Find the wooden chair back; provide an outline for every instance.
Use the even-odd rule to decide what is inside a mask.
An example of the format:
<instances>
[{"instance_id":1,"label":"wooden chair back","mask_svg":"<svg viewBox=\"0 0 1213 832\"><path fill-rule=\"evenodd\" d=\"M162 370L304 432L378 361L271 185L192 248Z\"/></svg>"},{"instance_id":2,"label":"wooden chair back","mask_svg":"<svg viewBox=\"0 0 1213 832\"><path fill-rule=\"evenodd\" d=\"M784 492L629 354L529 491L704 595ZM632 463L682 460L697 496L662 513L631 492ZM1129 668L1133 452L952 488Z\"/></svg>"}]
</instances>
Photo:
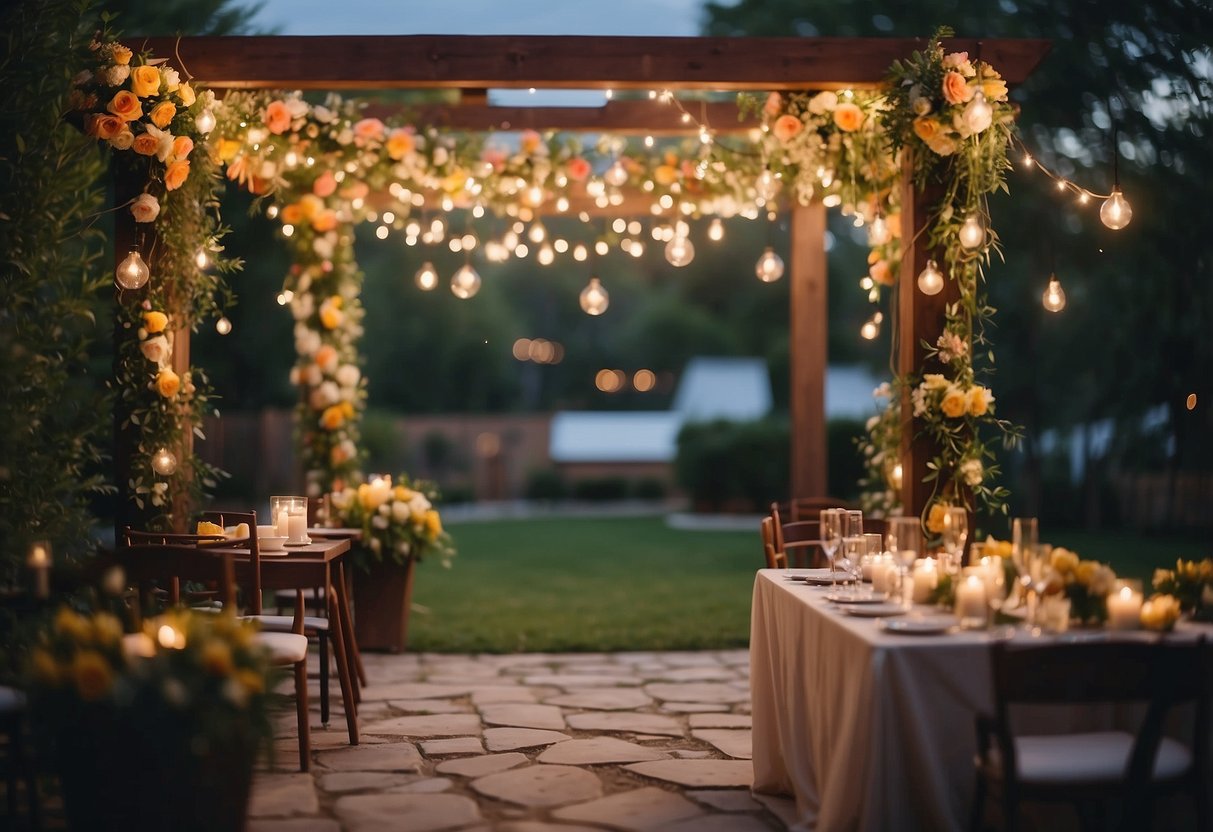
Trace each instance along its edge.
<instances>
[{"instance_id":1,"label":"wooden chair back","mask_svg":"<svg viewBox=\"0 0 1213 832\"><path fill-rule=\"evenodd\" d=\"M761 519L760 529L767 568L787 568L787 557L785 552L776 548L775 537L777 527L773 518L768 516Z\"/></svg>"},{"instance_id":2,"label":"wooden chair back","mask_svg":"<svg viewBox=\"0 0 1213 832\"><path fill-rule=\"evenodd\" d=\"M823 497L798 497L777 503L772 503L773 507L778 507L785 521L819 520L821 510L833 508L855 509L856 505L847 501L831 497L825 496Z\"/></svg>"},{"instance_id":3,"label":"wooden chair back","mask_svg":"<svg viewBox=\"0 0 1213 832\"><path fill-rule=\"evenodd\" d=\"M818 568L827 565L821 545L819 519L786 522L779 528L788 562L798 567Z\"/></svg>"},{"instance_id":4,"label":"wooden chair back","mask_svg":"<svg viewBox=\"0 0 1213 832\"><path fill-rule=\"evenodd\" d=\"M257 516L254 510L248 511L209 511L201 513L200 518L225 528L243 523L247 525L250 535L246 538L227 539L227 547L248 550L248 567L242 571L248 595L246 600L251 614L258 615L262 613L262 587L260 553L257 536Z\"/></svg>"}]
</instances>

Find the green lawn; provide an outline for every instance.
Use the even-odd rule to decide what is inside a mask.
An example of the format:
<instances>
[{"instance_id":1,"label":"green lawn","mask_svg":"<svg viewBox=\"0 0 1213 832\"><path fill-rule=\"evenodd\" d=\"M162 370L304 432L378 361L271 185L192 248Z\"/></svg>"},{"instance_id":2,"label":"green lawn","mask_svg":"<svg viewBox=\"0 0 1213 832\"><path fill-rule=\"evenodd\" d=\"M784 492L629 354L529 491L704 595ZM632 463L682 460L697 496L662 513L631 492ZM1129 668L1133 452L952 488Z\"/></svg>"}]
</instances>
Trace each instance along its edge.
<instances>
[{"instance_id":1,"label":"green lawn","mask_svg":"<svg viewBox=\"0 0 1213 832\"><path fill-rule=\"evenodd\" d=\"M512 520L455 524L449 528L460 551L449 571L430 560L417 567L414 603L425 609L414 611L410 625L410 651L471 652L638 650L739 647L747 645L753 573L763 563L758 532L697 532L669 529L661 517ZM1167 540L1124 533L1054 532L1046 529L1041 538L1076 550L1081 556L1110 562L1120 575L1148 580L1155 567L1173 564L1176 557L1213 556L1213 547L1199 540Z\"/></svg>"}]
</instances>

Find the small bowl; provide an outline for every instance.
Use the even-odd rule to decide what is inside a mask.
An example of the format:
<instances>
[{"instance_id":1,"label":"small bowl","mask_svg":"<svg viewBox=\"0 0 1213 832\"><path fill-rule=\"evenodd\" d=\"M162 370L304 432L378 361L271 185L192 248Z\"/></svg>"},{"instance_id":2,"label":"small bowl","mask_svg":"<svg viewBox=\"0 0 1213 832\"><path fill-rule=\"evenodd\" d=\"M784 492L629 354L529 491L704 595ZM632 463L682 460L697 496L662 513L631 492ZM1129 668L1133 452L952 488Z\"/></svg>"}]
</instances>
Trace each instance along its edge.
<instances>
[{"instance_id":1,"label":"small bowl","mask_svg":"<svg viewBox=\"0 0 1213 832\"><path fill-rule=\"evenodd\" d=\"M269 525L258 525L257 530L258 546L261 551L269 552L284 551L287 537L278 535L276 527Z\"/></svg>"}]
</instances>

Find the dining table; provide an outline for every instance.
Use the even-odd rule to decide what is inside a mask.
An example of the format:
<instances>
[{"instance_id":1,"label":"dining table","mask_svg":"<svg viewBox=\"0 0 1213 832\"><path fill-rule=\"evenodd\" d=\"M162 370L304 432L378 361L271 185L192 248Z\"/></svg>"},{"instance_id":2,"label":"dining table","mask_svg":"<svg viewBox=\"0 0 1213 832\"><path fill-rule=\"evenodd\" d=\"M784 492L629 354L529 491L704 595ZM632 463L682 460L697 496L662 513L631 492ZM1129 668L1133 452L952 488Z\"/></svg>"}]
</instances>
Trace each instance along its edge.
<instances>
[{"instance_id":1,"label":"dining table","mask_svg":"<svg viewBox=\"0 0 1213 832\"><path fill-rule=\"evenodd\" d=\"M960 830L966 827L975 789L976 716L993 712L990 648L995 637L1024 642L1097 638L1157 638L1156 633L1087 631L1041 636L1021 627L1012 632L958 629L936 608L920 605L887 618L870 617L857 606L830 602L831 588L805 582L814 570L764 569L757 572L753 590L750 639L754 791L795 797L797 830ZM1045 731L1105 730L1116 715L1098 708L1072 708L1045 727ZM1176 636L1213 632L1210 626L1181 622ZM920 631L910 634L891 632L880 622L907 621L901 627Z\"/></svg>"}]
</instances>

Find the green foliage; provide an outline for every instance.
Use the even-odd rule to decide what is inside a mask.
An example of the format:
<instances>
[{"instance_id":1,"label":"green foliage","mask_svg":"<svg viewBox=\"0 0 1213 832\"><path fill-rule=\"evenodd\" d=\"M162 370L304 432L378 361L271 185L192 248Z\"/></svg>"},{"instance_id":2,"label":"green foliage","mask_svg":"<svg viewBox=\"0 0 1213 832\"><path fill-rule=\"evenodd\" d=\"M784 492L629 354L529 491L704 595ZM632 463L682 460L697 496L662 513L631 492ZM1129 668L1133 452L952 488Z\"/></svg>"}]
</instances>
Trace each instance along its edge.
<instances>
[{"instance_id":1,"label":"green foliage","mask_svg":"<svg viewBox=\"0 0 1213 832\"><path fill-rule=\"evenodd\" d=\"M549 501L565 499L569 493L569 488L562 475L557 471L550 469L539 469L529 473L524 490L525 497L530 500Z\"/></svg>"},{"instance_id":2,"label":"green foliage","mask_svg":"<svg viewBox=\"0 0 1213 832\"><path fill-rule=\"evenodd\" d=\"M773 501L785 498L790 489L787 462L791 450L787 422L772 419L752 422L733 422L722 420L684 425L678 436L675 469L677 480L698 509L758 511Z\"/></svg>"},{"instance_id":3,"label":"green foliage","mask_svg":"<svg viewBox=\"0 0 1213 832\"><path fill-rule=\"evenodd\" d=\"M253 20L265 3L246 0L159 0L153 4L136 0L104 0L103 6L126 34L149 36L254 34Z\"/></svg>"},{"instance_id":4,"label":"green foliage","mask_svg":"<svg viewBox=\"0 0 1213 832\"><path fill-rule=\"evenodd\" d=\"M574 482L571 487L571 495L574 499L589 502L602 502L623 500L629 495L629 486L626 478L618 476L601 477L580 479Z\"/></svg>"},{"instance_id":5,"label":"green foliage","mask_svg":"<svg viewBox=\"0 0 1213 832\"><path fill-rule=\"evenodd\" d=\"M100 472L109 414L107 398L90 365L90 355L105 333L105 289L113 277L104 260L104 235L95 226L104 196L98 182L105 169L97 147L60 117L68 108L70 81L85 53L91 31L86 1L41 0L10 6L0 17L0 78L0 236L0 278L4 285L0 307L0 470L0 581L15 579L30 538L50 538L57 556L77 556L92 548L91 500L106 489Z\"/></svg>"}]
</instances>

